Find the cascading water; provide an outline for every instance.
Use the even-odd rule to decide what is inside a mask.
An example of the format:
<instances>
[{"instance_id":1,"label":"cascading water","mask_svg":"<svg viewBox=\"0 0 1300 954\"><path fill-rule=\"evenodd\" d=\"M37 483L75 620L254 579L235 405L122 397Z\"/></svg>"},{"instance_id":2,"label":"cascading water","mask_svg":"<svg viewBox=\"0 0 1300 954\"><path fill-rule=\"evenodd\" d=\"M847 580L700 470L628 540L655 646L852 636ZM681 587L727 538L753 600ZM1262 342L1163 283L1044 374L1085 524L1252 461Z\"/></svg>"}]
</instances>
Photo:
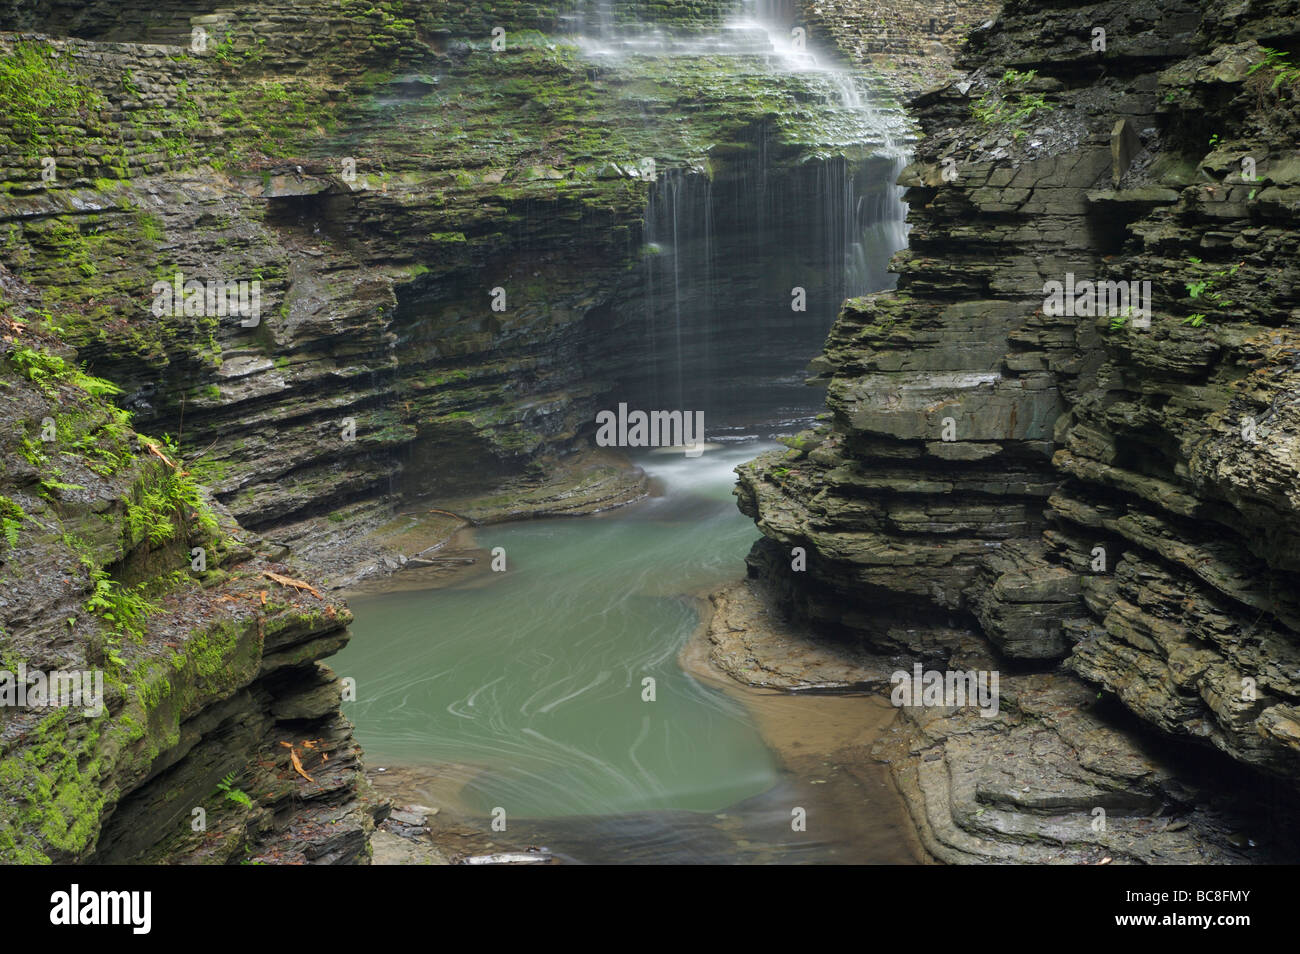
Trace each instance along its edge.
<instances>
[{"instance_id":1,"label":"cascading water","mask_svg":"<svg viewBox=\"0 0 1300 954\"><path fill-rule=\"evenodd\" d=\"M653 33L655 56L730 58L733 69L771 83L793 82L824 117L816 147L790 145L773 122L751 130L747 148L722 158L663 168L652 185L644 223L645 313L649 356L642 369L630 373L625 387L631 398L654 407L704 411L712 433L754 433L754 429L806 419L819 410L820 396L802 387L803 369L818 351L844 299L894 286L887 261L906 244L906 207L896 180L906 160L906 132L896 109L877 107L861 76L827 63L793 33L793 6L785 0L755 0L718 38L675 38ZM587 48L597 57L649 55L645 33L619 30L603 34Z\"/></svg>"}]
</instances>

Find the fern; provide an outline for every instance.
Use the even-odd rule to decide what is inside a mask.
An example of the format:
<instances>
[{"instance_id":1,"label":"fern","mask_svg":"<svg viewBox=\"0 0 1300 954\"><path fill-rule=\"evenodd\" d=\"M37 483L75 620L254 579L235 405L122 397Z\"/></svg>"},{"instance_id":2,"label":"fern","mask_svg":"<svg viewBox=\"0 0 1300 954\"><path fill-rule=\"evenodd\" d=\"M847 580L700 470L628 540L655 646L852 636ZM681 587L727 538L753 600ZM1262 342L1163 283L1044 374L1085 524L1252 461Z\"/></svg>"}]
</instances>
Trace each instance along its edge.
<instances>
[{"instance_id":1,"label":"fern","mask_svg":"<svg viewBox=\"0 0 1300 954\"><path fill-rule=\"evenodd\" d=\"M1051 111L1054 107L1047 103L1042 94L1026 92L1018 88L1025 86L1035 78L1036 70L1024 72L1008 69L1003 75L995 87L987 92L971 106L972 114L985 125L996 125L1004 123L1016 125L1031 118L1035 113ZM1017 139L1024 135L1024 130L1016 130L1013 137Z\"/></svg>"},{"instance_id":2,"label":"fern","mask_svg":"<svg viewBox=\"0 0 1300 954\"><path fill-rule=\"evenodd\" d=\"M237 773L233 771L222 778L217 784L217 790L221 792L226 799L247 808L252 808L254 803L250 796L240 789L232 786Z\"/></svg>"},{"instance_id":3,"label":"fern","mask_svg":"<svg viewBox=\"0 0 1300 954\"><path fill-rule=\"evenodd\" d=\"M22 523L29 518L22 508L7 497L0 495L0 534L10 550L16 547Z\"/></svg>"},{"instance_id":4,"label":"fern","mask_svg":"<svg viewBox=\"0 0 1300 954\"><path fill-rule=\"evenodd\" d=\"M1190 298L1221 312L1231 307L1236 301L1226 296L1220 285L1233 279L1242 266L1242 262L1214 271L1207 277L1185 282L1184 286ZM1194 313L1186 317L1182 323L1195 328L1201 327L1207 319L1208 313ZM1188 262L1199 269L1205 264L1198 257L1189 257Z\"/></svg>"},{"instance_id":5,"label":"fern","mask_svg":"<svg viewBox=\"0 0 1300 954\"><path fill-rule=\"evenodd\" d=\"M89 557L82 557L83 563L89 569L93 593L83 606L87 611L100 617L113 625L114 629L136 638L143 637L146 619L157 609L144 594L141 588L125 586L110 578L106 571L96 566Z\"/></svg>"},{"instance_id":6,"label":"fern","mask_svg":"<svg viewBox=\"0 0 1300 954\"><path fill-rule=\"evenodd\" d=\"M1289 53L1273 48L1264 47L1264 59L1254 65L1247 71L1247 75L1252 75L1258 71L1265 69L1271 70L1274 75L1273 81L1269 88L1275 91L1284 84L1294 86L1300 83L1300 66L1293 65L1289 59Z\"/></svg>"},{"instance_id":7,"label":"fern","mask_svg":"<svg viewBox=\"0 0 1300 954\"><path fill-rule=\"evenodd\" d=\"M56 393L58 384L70 384L97 398L105 398L123 394L122 390L110 381L90 375L57 355L26 347L16 347L8 353L7 358L23 375L48 395Z\"/></svg>"}]
</instances>

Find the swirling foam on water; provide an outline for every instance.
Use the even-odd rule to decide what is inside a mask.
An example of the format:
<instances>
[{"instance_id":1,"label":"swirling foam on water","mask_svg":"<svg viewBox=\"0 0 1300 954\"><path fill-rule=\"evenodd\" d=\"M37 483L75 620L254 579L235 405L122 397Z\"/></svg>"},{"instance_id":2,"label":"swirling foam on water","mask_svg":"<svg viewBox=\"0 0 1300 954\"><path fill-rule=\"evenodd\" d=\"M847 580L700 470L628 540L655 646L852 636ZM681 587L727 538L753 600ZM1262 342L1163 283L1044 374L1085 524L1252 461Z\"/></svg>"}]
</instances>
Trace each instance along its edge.
<instances>
[{"instance_id":1,"label":"swirling foam on water","mask_svg":"<svg viewBox=\"0 0 1300 954\"><path fill-rule=\"evenodd\" d=\"M505 548L508 568L449 588L356 598L353 642L333 663L338 673L356 678L358 701L345 706L372 763L385 758L420 764L456 763L477 768L463 795L469 806L485 813L500 805L515 817L548 817L671 809L714 811L764 791L777 782L776 763L740 704L682 672L675 657L699 621L693 602L683 596L743 574L743 556L756 535L753 525L736 511L730 492L734 466L762 449L752 444L707 452L696 460L679 455L648 455L643 464L667 489L663 496L600 518L535 522L480 530L480 545ZM656 702L642 702L642 679L656 679Z\"/></svg>"}]
</instances>

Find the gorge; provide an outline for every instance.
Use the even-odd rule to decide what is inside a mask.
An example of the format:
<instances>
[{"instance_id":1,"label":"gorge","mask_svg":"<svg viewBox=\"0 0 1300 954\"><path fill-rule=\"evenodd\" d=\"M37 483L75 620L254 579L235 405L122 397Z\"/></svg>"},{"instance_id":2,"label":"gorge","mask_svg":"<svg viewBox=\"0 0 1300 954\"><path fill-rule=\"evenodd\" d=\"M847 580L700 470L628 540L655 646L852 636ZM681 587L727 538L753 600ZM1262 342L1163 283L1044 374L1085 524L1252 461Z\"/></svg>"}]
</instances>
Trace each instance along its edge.
<instances>
[{"instance_id":1,"label":"gorge","mask_svg":"<svg viewBox=\"0 0 1300 954\"><path fill-rule=\"evenodd\" d=\"M462 0L0 1L0 378L12 427L0 440L0 640L4 670L103 674L104 712L3 706L0 741L0 858L10 863L429 863L549 848L538 860L607 863L1269 863L1300 859L1292 813L1300 745L1300 653L1297 649L1297 202L1300 195L1300 5L1293 0L1168 0L1064 6L1051 0L565 0L507 3ZM996 700L891 706L890 689L913 671L968 676ZM247 308L153 307L157 293L193 281L240 289ZM629 440L625 409L678 413L685 441ZM1048 289L1088 283L1105 290L1092 308L1056 307Z\"/></svg>"}]
</instances>

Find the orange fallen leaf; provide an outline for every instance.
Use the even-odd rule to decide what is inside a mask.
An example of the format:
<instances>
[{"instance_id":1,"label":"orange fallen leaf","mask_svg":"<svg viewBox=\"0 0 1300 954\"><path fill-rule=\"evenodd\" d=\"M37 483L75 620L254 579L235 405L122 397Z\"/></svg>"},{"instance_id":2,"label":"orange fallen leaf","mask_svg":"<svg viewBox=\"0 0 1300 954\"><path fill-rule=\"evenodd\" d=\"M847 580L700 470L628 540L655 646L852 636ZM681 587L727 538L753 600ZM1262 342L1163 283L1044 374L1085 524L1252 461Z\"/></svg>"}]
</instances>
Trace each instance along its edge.
<instances>
[{"instance_id":1,"label":"orange fallen leaf","mask_svg":"<svg viewBox=\"0 0 1300 954\"><path fill-rule=\"evenodd\" d=\"M314 781L314 779L304 771L302 764L295 750L290 746L291 760L294 768L297 773L309 781Z\"/></svg>"},{"instance_id":2,"label":"orange fallen leaf","mask_svg":"<svg viewBox=\"0 0 1300 954\"><path fill-rule=\"evenodd\" d=\"M266 606L268 594L266 590L262 590L260 593L260 601L262 606Z\"/></svg>"},{"instance_id":3,"label":"orange fallen leaf","mask_svg":"<svg viewBox=\"0 0 1300 954\"><path fill-rule=\"evenodd\" d=\"M297 590L309 592L319 599L323 599L321 593L314 587L308 583L281 575L268 570L264 570L262 575L282 585L292 587Z\"/></svg>"},{"instance_id":4,"label":"orange fallen leaf","mask_svg":"<svg viewBox=\"0 0 1300 954\"><path fill-rule=\"evenodd\" d=\"M170 459L158 449L157 445L147 441L141 441L150 452L159 458L171 468L174 470L178 469L177 464Z\"/></svg>"}]
</instances>

